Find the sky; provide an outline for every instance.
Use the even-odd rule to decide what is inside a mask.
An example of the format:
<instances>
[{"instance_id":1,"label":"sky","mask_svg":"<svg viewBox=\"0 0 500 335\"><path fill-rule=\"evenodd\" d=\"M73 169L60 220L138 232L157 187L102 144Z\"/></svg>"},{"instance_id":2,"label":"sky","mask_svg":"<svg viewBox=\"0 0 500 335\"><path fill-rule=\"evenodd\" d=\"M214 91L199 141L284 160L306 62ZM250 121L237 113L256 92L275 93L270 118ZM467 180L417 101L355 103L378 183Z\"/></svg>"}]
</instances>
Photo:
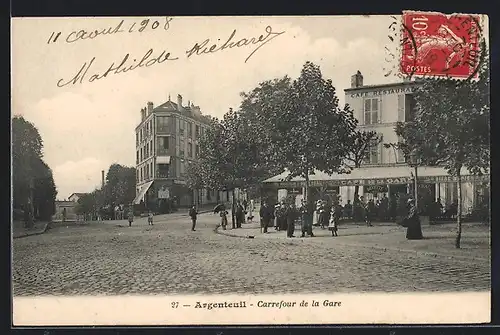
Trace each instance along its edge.
<instances>
[{"instance_id":1,"label":"sky","mask_svg":"<svg viewBox=\"0 0 500 335\"><path fill-rule=\"evenodd\" d=\"M324 76L332 80L341 103L344 103L344 89L350 87L350 76L359 70L364 75L364 85L387 83L401 81L396 75L397 60L390 57L389 52L397 53L397 42L389 39L388 35L395 33L388 28L395 20L394 16L327 16L323 17L202 17L25 18L14 19L12 23L12 115L21 115L37 127L44 142L44 160L52 168L58 192L58 199L64 199L75 192L90 192L100 185L101 170L106 170L113 163L135 166L135 128L140 121L140 111L150 100L157 106L168 100L168 95L175 103L177 94L183 95L183 105L189 101L200 107L203 114L221 117L231 108L237 109L241 101L240 92L252 90L259 82L287 75L296 79L305 61L311 61L319 65ZM233 43L244 38L258 40L259 36L268 36L264 41L209 53L193 54L188 57L188 51L208 38L207 49L216 42L220 47L234 32ZM112 75L91 81L92 74L102 75L113 63L120 64L126 55L130 55L124 66L137 64L149 49L153 50L149 59L156 58L163 62ZM113 31L117 26L121 32L100 35L92 39L75 39L79 31ZM94 59L82 81L70 82L84 65L88 65ZM146 22L146 27L141 33L137 30Z\"/></svg>"}]
</instances>

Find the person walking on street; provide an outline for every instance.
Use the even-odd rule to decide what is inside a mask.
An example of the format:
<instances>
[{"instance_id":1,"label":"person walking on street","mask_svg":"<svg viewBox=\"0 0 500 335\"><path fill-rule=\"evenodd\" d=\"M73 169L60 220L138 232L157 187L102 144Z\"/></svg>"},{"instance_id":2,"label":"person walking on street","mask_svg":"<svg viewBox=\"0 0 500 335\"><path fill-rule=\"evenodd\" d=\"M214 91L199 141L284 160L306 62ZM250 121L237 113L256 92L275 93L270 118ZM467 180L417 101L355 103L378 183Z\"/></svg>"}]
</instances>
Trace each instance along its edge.
<instances>
[{"instance_id":1,"label":"person walking on street","mask_svg":"<svg viewBox=\"0 0 500 335\"><path fill-rule=\"evenodd\" d=\"M272 209L268 204L267 201L264 201L259 213L263 230L263 233L268 233L268 228L271 222L273 216Z\"/></svg>"},{"instance_id":2,"label":"person walking on street","mask_svg":"<svg viewBox=\"0 0 500 335\"><path fill-rule=\"evenodd\" d=\"M365 210L365 215L367 226L373 226L372 223L373 217L374 217L376 213L376 208L373 199L371 199L367 204Z\"/></svg>"},{"instance_id":3,"label":"person walking on street","mask_svg":"<svg viewBox=\"0 0 500 335\"><path fill-rule=\"evenodd\" d=\"M153 223L153 215L152 211L149 211L148 218L148 225L151 225L152 227Z\"/></svg>"},{"instance_id":4,"label":"person walking on street","mask_svg":"<svg viewBox=\"0 0 500 335\"><path fill-rule=\"evenodd\" d=\"M129 226L130 228L134 219L134 214L132 209L130 209L128 213L128 218Z\"/></svg>"},{"instance_id":5,"label":"person walking on street","mask_svg":"<svg viewBox=\"0 0 500 335\"><path fill-rule=\"evenodd\" d=\"M295 221L297 217L297 211L294 204L291 205L287 205L285 212L285 216L287 225L287 230L286 228L288 238L292 238L296 236L294 236L295 225Z\"/></svg>"},{"instance_id":6,"label":"person walking on street","mask_svg":"<svg viewBox=\"0 0 500 335\"><path fill-rule=\"evenodd\" d=\"M331 214L329 224L329 230L332 232L332 236L338 236L338 226L341 215L342 209L340 205L337 200L332 206Z\"/></svg>"},{"instance_id":7,"label":"person walking on street","mask_svg":"<svg viewBox=\"0 0 500 335\"><path fill-rule=\"evenodd\" d=\"M191 230L194 231L195 231L195 229L197 218L197 214L198 214L195 206L193 205L189 211L189 215L192 221L192 226Z\"/></svg>"},{"instance_id":8,"label":"person walking on street","mask_svg":"<svg viewBox=\"0 0 500 335\"><path fill-rule=\"evenodd\" d=\"M244 221L245 216L245 212L243 206L240 201L237 202L236 211L236 228L241 228Z\"/></svg>"},{"instance_id":9,"label":"person walking on street","mask_svg":"<svg viewBox=\"0 0 500 335\"><path fill-rule=\"evenodd\" d=\"M312 231L313 222L314 208L313 204L311 202L307 202L307 204L302 198L300 211L302 216L302 226L301 237L305 237L306 234L311 237L315 237Z\"/></svg>"},{"instance_id":10,"label":"person walking on street","mask_svg":"<svg viewBox=\"0 0 500 335\"><path fill-rule=\"evenodd\" d=\"M423 239L420 220L415 202L413 199L408 199L408 205L410 206L408 215L405 220L407 228L406 237L407 239L412 240Z\"/></svg>"}]
</instances>

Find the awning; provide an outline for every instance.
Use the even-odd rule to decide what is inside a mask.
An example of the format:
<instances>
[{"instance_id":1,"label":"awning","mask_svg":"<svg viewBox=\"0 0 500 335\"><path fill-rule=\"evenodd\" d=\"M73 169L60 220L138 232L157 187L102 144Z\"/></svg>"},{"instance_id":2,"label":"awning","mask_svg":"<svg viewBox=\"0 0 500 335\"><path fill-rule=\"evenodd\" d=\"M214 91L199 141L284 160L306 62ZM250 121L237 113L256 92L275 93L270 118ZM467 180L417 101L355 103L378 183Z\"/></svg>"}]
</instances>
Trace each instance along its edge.
<instances>
[{"instance_id":1,"label":"awning","mask_svg":"<svg viewBox=\"0 0 500 335\"><path fill-rule=\"evenodd\" d=\"M314 187L343 186L368 185L407 184L413 182L413 173L414 169L408 166L394 166L390 167L365 167L354 169L349 173L344 174L334 173L331 175L318 171L309 176L309 186ZM445 169L440 167L418 167L417 173L419 181L423 183L436 183L455 182L457 178L449 175ZM286 171L262 182L265 187L280 188L296 188L305 186L305 179L301 177L292 178L290 181L285 181L290 172ZM489 175L475 176L465 169L462 169L462 182L489 181Z\"/></svg>"},{"instance_id":2,"label":"awning","mask_svg":"<svg viewBox=\"0 0 500 335\"><path fill-rule=\"evenodd\" d=\"M171 157L169 156L158 156L156 159L156 163L159 164L170 164Z\"/></svg>"},{"instance_id":3,"label":"awning","mask_svg":"<svg viewBox=\"0 0 500 335\"><path fill-rule=\"evenodd\" d=\"M146 193L153 183L153 181L149 181L151 182L148 182L142 186L139 192L135 198L133 203L135 204L139 204Z\"/></svg>"}]
</instances>

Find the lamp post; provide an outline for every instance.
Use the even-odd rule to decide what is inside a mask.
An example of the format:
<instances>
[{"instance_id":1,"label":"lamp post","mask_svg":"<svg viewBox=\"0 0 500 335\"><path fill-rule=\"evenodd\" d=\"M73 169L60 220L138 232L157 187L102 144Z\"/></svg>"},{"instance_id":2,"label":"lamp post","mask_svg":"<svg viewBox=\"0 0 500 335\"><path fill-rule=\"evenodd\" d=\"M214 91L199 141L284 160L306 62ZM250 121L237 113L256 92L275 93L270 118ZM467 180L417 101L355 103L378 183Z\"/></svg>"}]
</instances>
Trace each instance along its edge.
<instances>
[{"instance_id":1,"label":"lamp post","mask_svg":"<svg viewBox=\"0 0 500 335\"><path fill-rule=\"evenodd\" d=\"M414 168L414 194L415 206L418 210L418 165L419 163L418 158L418 154L416 149L415 149L410 152L409 157L409 165Z\"/></svg>"}]
</instances>

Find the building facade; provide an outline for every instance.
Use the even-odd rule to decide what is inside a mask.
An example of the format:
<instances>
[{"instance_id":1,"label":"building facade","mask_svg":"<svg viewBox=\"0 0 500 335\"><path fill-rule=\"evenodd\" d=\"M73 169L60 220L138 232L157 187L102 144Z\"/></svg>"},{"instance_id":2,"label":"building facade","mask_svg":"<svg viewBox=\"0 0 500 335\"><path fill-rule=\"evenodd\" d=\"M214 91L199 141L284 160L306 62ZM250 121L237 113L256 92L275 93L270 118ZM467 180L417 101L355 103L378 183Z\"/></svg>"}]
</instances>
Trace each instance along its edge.
<instances>
[{"instance_id":1,"label":"building facade","mask_svg":"<svg viewBox=\"0 0 500 335\"><path fill-rule=\"evenodd\" d=\"M188 206L195 202L193 198L193 192L186 187L186 173L188 164L199 159L200 141L209 125L210 117L202 114L199 106L190 103L183 105L182 95L178 95L176 103L170 100L156 107L149 101L146 108L141 109L141 121L135 130L136 136L136 194L135 205L143 202L149 209L158 209L163 201L173 200L177 206ZM203 189L197 196L196 203L210 203L216 197L213 193Z\"/></svg>"},{"instance_id":2,"label":"building facade","mask_svg":"<svg viewBox=\"0 0 500 335\"><path fill-rule=\"evenodd\" d=\"M395 131L395 127L398 121L402 122L411 120L415 106L413 94L418 83L410 81L390 84L376 85L363 85L363 75L358 71L351 79L351 87L345 90L345 102L350 105L358 122L358 129L366 131L375 131L381 141L371 146L361 168L355 169L348 175L335 174L329 175L319 172L310 177L312 189L322 189L322 194L329 193L336 193L340 195L344 203L354 200L355 187L358 186L360 196L364 196L366 200L379 197L385 194L391 197L398 193L413 193L413 170L408 165L402 151L398 150L392 146L386 148L383 144L396 143L400 141ZM418 167L417 172L419 184L418 189L418 194L434 200L440 200L443 207L458 200L456 179L448 175L443 167ZM463 173L462 194L462 207L465 214L470 213L478 201L489 192L489 176L483 177L472 176L464 169ZM298 177L287 183L279 182L286 177L285 173L269 179L264 183L274 183L278 189L278 198L282 198L288 194L297 194L297 199L302 198L303 194L302 186L303 182Z\"/></svg>"}]
</instances>

